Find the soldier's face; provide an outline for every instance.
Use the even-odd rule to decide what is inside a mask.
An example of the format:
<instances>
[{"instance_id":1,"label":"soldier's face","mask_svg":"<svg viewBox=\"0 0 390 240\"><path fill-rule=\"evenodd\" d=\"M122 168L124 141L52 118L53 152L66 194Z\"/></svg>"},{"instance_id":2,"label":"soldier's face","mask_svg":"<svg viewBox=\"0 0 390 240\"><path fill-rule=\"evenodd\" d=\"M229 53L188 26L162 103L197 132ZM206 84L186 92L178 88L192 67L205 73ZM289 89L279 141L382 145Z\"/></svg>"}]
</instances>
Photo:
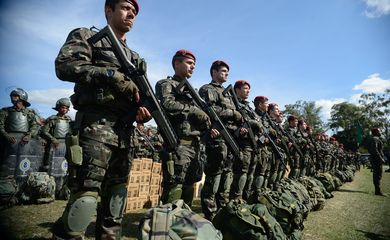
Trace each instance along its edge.
<instances>
[{"instance_id":1,"label":"soldier's face","mask_svg":"<svg viewBox=\"0 0 390 240\"><path fill-rule=\"evenodd\" d=\"M298 126L298 120L296 119L292 121L289 121L290 126L295 128L296 127Z\"/></svg>"},{"instance_id":2,"label":"soldier's face","mask_svg":"<svg viewBox=\"0 0 390 240\"><path fill-rule=\"evenodd\" d=\"M17 95L11 95L11 100L12 104L16 105L15 104L20 100L20 97Z\"/></svg>"},{"instance_id":3,"label":"soldier's face","mask_svg":"<svg viewBox=\"0 0 390 240\"><path fill-rule=\"evenodd\" d=\"M214 70L213 71L213 80L217 81L218 83L222 83L226 82L228 77L229 71L225 66L222 66L218 71Z\"/></svg>"},{"instance_id":4,"label":"soldier's face","mask_svg":"<svg viewBox=\"0 0 390 240\"><path fill-rule=\"evenodd\" d=\"M275 118L275 119L281 115L280 112L280 110L278 106L279 105L275 105L273 109L272 110L271 112L270 110L270 115Z\"/></svg>"},{"instance_id":5,"label":"soldier's face","mask_svg":"<svg viewBox=\"0 0 390 240\"><path fill-rule=\"evenodd\" d=\"M241 86L240 88L236 88L236 91L237 97L243 100L244 100L248 99L250 91L250 87L249 86L245 84L246 85Z\"/></svg>"},{"instance_id":6,"label":"soldier's face","mask_svg":"<svg viewBox=\"0 0 390 240\"><path fill-rule=\"evenodd\" d=\"M262 111L264 111L262 112L268 111L268 102L259 102L258 108Z\"/></svg>"},{"instance_id":7,"label":"soldier's face","mask_svg":"<svg viewBox=\"0 0 390 240\"><path fill-rule=\"evenodd\" d=\"M195 68L195 62L193 59L187 58L182 59L184 60L176 60L174 64L175 66L175 74L182 78L190 78L192 75Z\"/></svg>"},{"instance_id":8,"label":"soldier's face","mask_svg":"<svg viewBox=\"0 0 390 240\"><path fill-rule=\"evenodd\" d=\"M63 115L67 113L68 113L69 109L67 106L60 106L60 107L58 111L59 113Z\"/></svg>"},{"instance_id":9,"label":"soldier's face","mask_svg":"<svg viewBox=\"0 0 390 240\"><path fill-rule=\"evenodd\" d=\"M123 33L130 31L133 26L135 19L136 15L136 11L134 6L129 2L124 0L121 1L120 1L115 5L115 9L111 9L110 7L106 7L105 11L107 17L108 23L113 29Z\"/></svg>"}]
</instances>

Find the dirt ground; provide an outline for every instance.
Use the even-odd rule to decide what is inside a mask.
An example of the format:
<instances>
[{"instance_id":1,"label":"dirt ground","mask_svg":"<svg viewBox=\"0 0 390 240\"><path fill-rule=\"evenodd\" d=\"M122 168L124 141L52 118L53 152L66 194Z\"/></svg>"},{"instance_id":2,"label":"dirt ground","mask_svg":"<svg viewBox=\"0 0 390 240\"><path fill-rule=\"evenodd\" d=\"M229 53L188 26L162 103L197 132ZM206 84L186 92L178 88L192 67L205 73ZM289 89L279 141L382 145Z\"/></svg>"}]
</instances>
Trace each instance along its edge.
<instances>
[{"instance_id":1,"label":"dirt ground","mask_svg":"<svg viewBox=\"0 0 390 240\"><path fill-rule=\"evenodd\" d=\"M338 191L333 192L334 198L327 200L323 210L316 212L311 212L305 224L303 235L303 240L316 240L341 239L345 240L349 239L354 240L364 239L381 240L390 239L390 173L384 172L382 181L383 191L389 195L388 197L377 196L373 194L372 174L369 169L363 169L355 174L355 178L353 182L344 184ZM61 215L66 203L65 201L56 201L50 204L17 206L12 208L0 211L0 239L50 239L50 228L53 222ZM139 220L144 214L145 209L126 214L123 223L123 239L136 239L137 231ZM86 234L87 239L93 239L94 227L93 222L88 228ZM201 212L199 201L195 201L193 209L196 212Z\"/></svg>"}]
</instances>

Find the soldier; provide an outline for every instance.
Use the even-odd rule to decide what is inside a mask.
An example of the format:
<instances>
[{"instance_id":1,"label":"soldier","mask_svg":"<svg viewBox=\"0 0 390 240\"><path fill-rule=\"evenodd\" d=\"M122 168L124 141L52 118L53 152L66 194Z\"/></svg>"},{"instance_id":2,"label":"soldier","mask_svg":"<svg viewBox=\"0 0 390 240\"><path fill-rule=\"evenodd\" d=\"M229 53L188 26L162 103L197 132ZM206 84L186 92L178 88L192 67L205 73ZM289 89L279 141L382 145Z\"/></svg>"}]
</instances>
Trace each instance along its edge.
<instances>
[{"instance_id":1,"label":"soldier","mask_svg":"<svg viewBox=\"0 0 390 240\"><path fill-rule=\"evenodd\" d=\"M9 188L10 194L16 194L17 189L16 182L21 186L23 184L23 180L22 176L26 176L27 172L36 171L38 170L40 163L37 162L38 158L34 160L31 153L35 153L35 148L38 146L33 146L33 142L32 140L38 132L39 127L36 121L35 115L32 110L29 109L28 95L21 87L11 91L10 96L13 106L0 109L0 134L4 149L1 156L0 177L1 190ZM9 200L15 203L15 198ZM7 199L5 204L8 204Z\"/></svg>"},{"instance_id":2,"label":"soldier","mask_svg":"<svg viewBox=\"0 0 390 240\"><path fill-rule=\"evenodd\" d=\"M295 149L291 149L290 156L290 161L291 171L289 175L290 178L295 179L299 177L300 175L300 165L301 157L297 150ZM293 139L291 139L297 143L298 143L297 138L297 134L298 130L297 125L298 127L298 118L293 115L289 115L287 121L288 119L288 125L286 130Z\"/></svg>"},{"instance_id":3,"label":"soldier","mask_svg":"<svg viewBox=\"0 0 390 240\"><path fill-rule=\"evenodd\" d=\"M232 176L233 156L228 150L226 143L222 137L209 139L206 145L207 160L205 170L205 182L201 192L201 200L203 213L205 214L206 219L211 220L218 209L228 201L231 182L232 182ZM227 80L229 69L228 64L221 60L217 60L212 63L210 70L210 74L212 78L211 83L202 86L199 91L200 96L211 106L213 107L225 125L232 133L237 130L237 126L240 122L242 117L240 113L236 110L231 98L225 96L223 93L225 89L223 85Z\"/></svg>"},{"instance_id":4,"label":"soldier","mask_svg":"<svg viewBox=\"0 0 390 240\"><path fill-rule=\"evenodd\" d=\"M372 128L371 130L372 136L370 140L368 149L370 154L371 154L371 159L370 157L373 173L373 181L375 188L375 195L387 196L381 191L381 181L383 168L383 164L385 163L383 148L383 143L380 138L381 136L380 129L378 128Z\"/></svg>"},{"instance_id":5,"label":"soldier","mask_svg":"<svg viewBox=\"0 0 390 240\"><path fill-rule=\"evenodd\" d=\"M193 53L187 50L178 50L172 58L172 65L175 72L174 76L158 81L156 85L156 94L163 108L167 114L170 122L179 140L179 144L176 151L172 153L166 152L163 161L163 186L162 201L166 203L182 198L186 204L192 205L194 190L193 184L201 180L203 173L205 154L204 137L210 126L210 121L208 115L194 103L185 88L181 94L178 90L177 87L182 81L191 77L195 68L196 59ZM217 136L218 131L212 129L211 136Z\"/></svg>"},{"instance_id":6,"label":"soldier","mask_svg":"<svg viewBox=\"0 0 390 240\"><path fill-rule=\"evenodd\" d=\"M303 154L303 158L300 159L299 168L299 176L301 177L306 176L307 167L308 167L310 161L311 161L310 153L310 148L309 143L308 134L306 131L307 126L306 121L302 118L298 120L297 140L301 149Z\"/></svg>"},{"instance_id":7,"label":"soldier","mask_svg":"<svg viewBox=\"0 0 390 240\"><path fill-rule=\"evenodd\" d=\"M103 40L93 44L89 43L88 39L97 33L91 29L80 28L72 30L57 57L55 63L57 77L62 80L75 83L75 92L71 97L72 104L77 111L73 132L67 139L67 159L69 163L69 170L68 185L71 190L71 196L62 215L53 226L53 239L83 239L83 234L97 212L95 235L97 239L121 239L121 224L127 197L127 183L132 159L129 158L129 153L133 147L134 121L143 122L150 120L151 116L149 112L145 107L139 106L140 96L134 82L122 73L109 42ZM111 27L119 41L129 60L138 68L143 64L137 53L129 49L126 44L126 34L133 26L136 17L139 11L139 7L136 0L106 0L104 9L107 22ZM96 203L100 194L100 203Z\"/></svg>"},{"instance_id":8,"label":"soldier","mask_svg":"<svg viewBox=\"0 0 390 240\"><path fill-rule=\"evenodd\" d=\"M149 148L151 152L151 156L154 162L160 162L160 158L159 156L162 149L163 144L163 140L159 133L157 132L154 133L152 128L148 128L146 133L146 137L149 141L150 144Z\"/></svg>"},{"instance_id":9,"label":"soldier","mask_svg":"<svg viewBox=\"0 0 390 240\"><path fill-rule=\"evenodd\" d=\"M250 197L252 184L248 182L248 174L250 170L255 168L256 164L256 157L247 128L240 127L238 133L239 139L238 143L241 151L240 155L241 155L240 159L235 159L233 166L233 181L231 189L231 198L234 199L239 200L243 198L243 194L246 186L246 193L244 197L246 198ZM234 89L238 98L243 109L250 118L249 123L254 133L256 133L256 137L258 137L261 130L261 126L258 117L250 106L248 101L245 101L248 99L250 91L250 85L248 81L244 80L237 80L234 85ZM254 140L257 141L257 138Z\"/></svg>"},{"instance_id":10,"label":"soldier","mask_svg":"<svg viewBox=\"0 0 390 240\"><path fill-rule=\"evenodd\" d=\"M42 128L41 135L46 141L44 162L43 165L42 170L48 172L50 175L55 177L56 183L56 194L58 198L67 197L65 196L59 196L63 192L61 191L64 186L67 169L67 163L65 159L65 150L66 152L65 139L66 135L71 132L70 124L72 119L67 115L70 107L70 102L68 98L60 98L56 103L56 105L53 109L59 112L58 113L49 117L46 121L46 124Z\"/></svg>"}]
</instances>

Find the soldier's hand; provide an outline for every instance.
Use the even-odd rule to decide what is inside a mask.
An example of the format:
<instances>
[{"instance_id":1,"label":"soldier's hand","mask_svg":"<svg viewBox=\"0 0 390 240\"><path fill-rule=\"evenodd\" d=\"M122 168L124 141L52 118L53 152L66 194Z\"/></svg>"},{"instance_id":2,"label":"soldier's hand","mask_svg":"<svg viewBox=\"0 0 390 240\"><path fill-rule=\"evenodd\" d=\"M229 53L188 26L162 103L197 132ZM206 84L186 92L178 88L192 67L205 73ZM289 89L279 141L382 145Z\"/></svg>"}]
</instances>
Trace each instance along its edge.
<instances>
[{"instance_id":1,"label":"soldier's hand","mask_svg":"<svg viewBox=\"0 0 390 240\"><path fill-rule=\"evenodd\" d=\"M290 142L288 144L289 149L290 148L294 145Z\"/></svg>"},{"instance_id":2,"label":"soldier's hand","mask_svg":"<svg viewBox=\"0 0 390 240\"><path fill-rule=\"evenodd\" d=\"M248 133L248 129L246 128L242 128L244 127L240 128L239 133L240 131L240 135L244 135Z\"/></svg>"},{"instance_id":3,"label":"soldier's hand","mask_svg":"<svg viewBox=\"0 0 390 240\"><path fill-rule=\"evenodd\" d=\"M8 135L5 136L5 137L8 142L12 144L15 144L16 142L16 138L12 136Z\"/></svg>"},{"instance_id":4,"label":"soldier's hand","mask_svg":"<svg viewBox=\"0 0 390 240\"><path fill-rule=\"evenodd\" d=\"M53 144L54 148L57 148L59 145L59 141L56 139L54 139L50 142Z\"/></svg>"},{"instance_id":5,"label":"soldier's hand","mask_svg":"<svg viewBox=\"0 0 390 240\"><path fill-rule=\"evenodd\" d=\"M215 138L219 136L220 136L220 132L216 129L212 128L210 131L211 138Z\"/></svg>"},{"instance_id":6,"label":"soldier's hand","mask_svg":"<svg viewBox=\"0 0 390 240\"><path fill-rule=\"evenodd\" d=\"M128 78L124 74L117 70L111 69L107 69L105 73L105 78L107 83L111 85L115 91L129 97L130 100L135 100L133 101L139 102L139 90L138 88L132 80ZM102 81L98 79L94 81L98 83L99 85L104 84L104 80Z\"/></svg>"},{"instance_id":7,"label":"soldier's hand","mask_svg":"<svg viewBox=\"0 0 390 240\"><path fill-rule=\"evenodd\" d=\"M139 107L137 111L136 120L136 122L141 123L148 122L152 117L150 113L147 108L143 107Z\"/></svg>"}]
</instances>

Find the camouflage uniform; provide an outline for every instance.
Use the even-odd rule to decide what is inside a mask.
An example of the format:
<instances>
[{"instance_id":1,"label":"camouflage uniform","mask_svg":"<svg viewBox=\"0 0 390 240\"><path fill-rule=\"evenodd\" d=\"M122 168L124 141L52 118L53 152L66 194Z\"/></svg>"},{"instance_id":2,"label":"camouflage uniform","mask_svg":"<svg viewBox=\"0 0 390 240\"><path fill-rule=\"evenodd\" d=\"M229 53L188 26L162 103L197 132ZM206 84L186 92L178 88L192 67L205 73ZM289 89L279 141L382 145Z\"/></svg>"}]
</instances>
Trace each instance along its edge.
<instances>
[{"instance_id":1,"label":"camouflage uniform","mask_svg":"<svg viewBox=\"0 0 390 240\"><path fill-rule=\"evenodd\" d=\"M68 133L71 133L70 122L71 124L71 119L68 115L61 116L58 114L50 116L46 121L46 124L42 127L41 131L41 135L47 142L45 148L45 156L43 168L49 173L49 175L54 177L56 182L56 193L57 197L62 198L67 196L60 196L63 188L65 184L65 178L67 174L67 168L68 164L65 158L65 153L66 149L65 142L65 138Z\"/></svg>"},{"instance_id":2,"label":"camouflage uniform","mask_svg":"<svg viewBox=\"0 0 390 240\"><path fill-rule=\"evenodd\" d=\"M203 138L205 131L209 127L206 113L194 104L192 98L188 96L189 92L177 93L176 88L182 80L179 76L175 75L158 81L156 85L156 94L163 108L167 114L170 122L173 127L176 134L179 139L179 144L176 151L172 153L165 152L163 158L163 185L162 202L167 203L182 198L187 205L191 205L194 191L193 184L201 180L203 173L205 158L205 147Z\"/></svg>"},{"instance_id":3,"label":"camouflage uniform","mask_svg":"<svg viewBox=\"0 0 390 240\"><path fill-rule=\"evenodd\" d=\"M301 158L297 150L293 148L292 148L290 152L290 156L291 172L290 171L289 177L294 179L295 178L299 177L300 173L300 166ZM297 143L298 146L301 147L299 143L297 133L298 135L298 129L289 126L286 130L293 139L294 142Z\"/></svg>"},{"instance_id":4,"label":"camouflage uniform","mask_svg":"<svg viewBox=\"0 0 390 240\"><path fill-rule=\"evenodd\" d=\"M206 179L201 193L202 209L207 219L211 219L213 214L223 205L228 201L229 197L230 187L233 176L232 170L233 162L233 157L221 135L220 137L213 139L209 139L206 145L207 160L205 170ZM223 95L224 87L215 81L212 82L201 87L199 91L200 96L211 106L212 106L227 128L233 135L237 128L238 123L241 119L241 114L237 111L231 98Z\"/></svg>"},{"instance_id":5,"label":"camouflage uniform","mask_svg":"<svg viewBox=\"0 0 390 240\"><path fill-rule=\"evenodd\" d=\"M252 146L248 133L244 135L239 135L239 139L238 143L240 148L240 159L235 159L233 166L233 175L234 173L233 181L231 189L231 198L236 199L241 199L246 189L245 197L249 197L251 191L253 179L252 174L256 168L258 160L258 156ZM243 107L246 114L250 117L249 122L256 137L258 137L261 131L261 123L259 122L259 118L252 108L250 107L249 102L240 99L240 103Z\"/></svg>"},{"instance_id":6,"label":"camouflage uniform","mask_svg":"<svg viewBox=\"0 0 390 240\"><path fill-rule=\"evenodd\" d=\"M97 208L96 233L96 238L121 238L121 224L127 197L127 183L132 161L130 152L134 149L133 138L134 130L132 125L135 120L137 108L135 101L128 97L132 95L130 88L134 85L130 79L126 79L119 69L119 65L108 41L104 39L92 45L87 40L96 33L91 29L82 28L72 30L55 61L56 73L59 79L75 83L74 92L71 98L73 105L77 111L73 133L67 140L67 159L69 163L69 180L68 185L71 190L71 195L62 217L56 224L53 229L55 236L78 237L83 234L95 214ZM139 55L127 47L125 41L119 40L128 58L135 66L139 66ZM99 193L101 202L97 203Z\"/></svg>"},{"instance_id":7,"label":"camouflage uniform","mask_svg":"<svg viewBox=\"0 0 390 240\"><path fill-rule=\"evenodd\" d=\"M369 146L368 150L371 155L371 159L370 157L373 173L373 181L375 189L375 194L378 195L383 195L382 191L381 190L381 181L383 169L383 164L385 163L384 156L383 148L383 144L381 140L378 136L373 136L370 140Z\"/></svg>"}]
</instances>

